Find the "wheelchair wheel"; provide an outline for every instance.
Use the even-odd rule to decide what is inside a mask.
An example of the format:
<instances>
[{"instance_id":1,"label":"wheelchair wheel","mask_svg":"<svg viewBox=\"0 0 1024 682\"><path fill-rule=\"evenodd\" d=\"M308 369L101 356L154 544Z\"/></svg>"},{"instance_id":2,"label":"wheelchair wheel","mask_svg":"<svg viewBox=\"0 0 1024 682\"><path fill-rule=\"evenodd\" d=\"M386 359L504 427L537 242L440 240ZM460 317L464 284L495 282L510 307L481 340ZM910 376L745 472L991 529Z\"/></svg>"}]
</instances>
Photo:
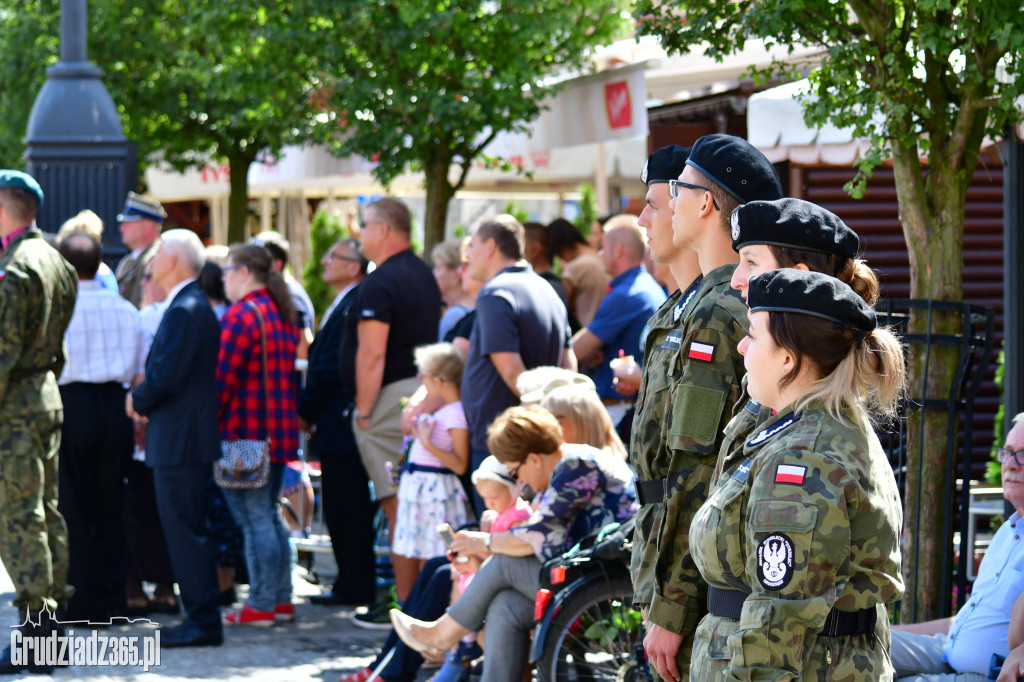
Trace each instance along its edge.
<instances>
[{"instance_id":1,"label":"wheelchair wheel","mask_svg":"<svg viewBox=\"0 0 1024 682\"><path fill-rule=\"evenodd\" d=\"M547 633L542 656L536 663L537 676L540 682L626 682L636 679L636 672L646 673L646 661L637 661L638 646L643 636L641 613L631 607L633 591L629 578L623 577L586 586L577 594L566 600Z\"/></svg>"}]
</instances>

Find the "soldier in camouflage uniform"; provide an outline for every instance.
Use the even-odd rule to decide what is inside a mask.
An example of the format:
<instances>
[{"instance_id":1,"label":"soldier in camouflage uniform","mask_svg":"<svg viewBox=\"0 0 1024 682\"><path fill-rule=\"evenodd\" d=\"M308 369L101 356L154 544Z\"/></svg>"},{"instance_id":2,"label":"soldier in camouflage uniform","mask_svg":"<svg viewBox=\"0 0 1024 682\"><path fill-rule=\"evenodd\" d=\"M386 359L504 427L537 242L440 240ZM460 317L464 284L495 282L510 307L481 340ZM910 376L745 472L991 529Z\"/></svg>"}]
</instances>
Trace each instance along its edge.
<instances>
[{"instance_id":1,"label":"soldier in camouflage uniform","mask_svg":"<svg viewBox=\"0 0 1024 682\"><path fill-rule=\"evenodd\" d=\"M0 173L0 370L0 555L15 586L15 607L36 611L45 605L53 609L70 597L71 589L65 584L68 565L67 529L57 507L58 482L57 467L63 410L56 380L64 365L63 337L74 308L78 279L72 267L46 242L33 222L43 194L35 180L23 173L3 169Z\"/></svg>"},{"instance_id":2,"label":"soldier in camouflage uniform","mask_svg":"<svg viewBox=\"0 0 1024 682\"><path fill-rule=\"evenodd\" d=\"M902 596L899 538L903 515L895 479L869 420L868 407L892 416L905 373L899 343L888 331L876 329L874 311L848 285L824 274L787 269L770 271L750 280L751 329L740 348L746 357L751 397L778 412L764 423L758 433L727 455L721 480L691 523L690 538L695 562L709 585L709 614L699 623L690 674L694 680L891 680L890 635L886 606ZM876 400L870 407L861 400L870 392Z\"/></svg>"},{"instance_id":3,"label":"soldier in camouflage uniform","mask_svg":"<svg viewBox=\"0 0 1024 682\"><path fill-rule=\"evenodd\" d=\"M847 283L873 307L877 299L879 288L877 277L858 256L859 238L839 217L824 208L800 199L785 198L775 201L753 201L734 210L730 218L732 245L740 257L740 262L733 274L731 284L746 300L749 278L779 268L798 268L828 274ZM724 458L736 447L741 447L747 436L772 416L772 411L749 397L744 377L740 399L726 428L712 487L717 481Z\"/></svg>"},{"instance_id":4,"label":"soldier in camouflage uniform","mask_svg":"<svg viewBox=\"0 0 1024 682\"><path fill-rule=\"evenodd\" d=\"M654 673L670 681L686 679L694 628L705 611L705 586L689 554L688 535L690 520L706 498L723 432L738 396L743 362L735 348L746 332L746 305L728 285L737 259L730 247L728 216L732 208L751 200L782 198L781 186L773 168L764 156L742 139L724 135L708 135L697 140L681 172L682 182L670 178L674 247L695 251L703 277L671 300L652 318L630 450L641 508L638 515L631 568L636 604L644 608L648 626L645 645Z\"/></svg>"}]
</instances>

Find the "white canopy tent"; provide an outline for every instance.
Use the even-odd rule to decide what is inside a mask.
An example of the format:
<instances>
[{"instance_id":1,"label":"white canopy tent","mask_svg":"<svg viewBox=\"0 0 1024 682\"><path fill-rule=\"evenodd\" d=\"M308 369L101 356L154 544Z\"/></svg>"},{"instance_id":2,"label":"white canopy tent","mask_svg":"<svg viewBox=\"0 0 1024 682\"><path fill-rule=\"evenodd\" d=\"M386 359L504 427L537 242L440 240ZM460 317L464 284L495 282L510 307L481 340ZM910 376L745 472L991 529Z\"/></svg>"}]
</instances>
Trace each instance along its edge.
<instances>
[{"instance_id":1,"label":"white canopy tent","mask_svg":"<svg viewBox=\"0 0 1024 682\"><path fill-rule=\"evenodd\" d=\"M747 102L747 137L749 142L765 154L770 161L777 163L787 160L800 165L828 165L851 166L870 146L869 140L854 138L852 128L838 128L830 124L817 128L809 127L804 120L803 102L808 93L808 81L802 80L779 86L751 95Z\"/></svg>"}]
</instances>

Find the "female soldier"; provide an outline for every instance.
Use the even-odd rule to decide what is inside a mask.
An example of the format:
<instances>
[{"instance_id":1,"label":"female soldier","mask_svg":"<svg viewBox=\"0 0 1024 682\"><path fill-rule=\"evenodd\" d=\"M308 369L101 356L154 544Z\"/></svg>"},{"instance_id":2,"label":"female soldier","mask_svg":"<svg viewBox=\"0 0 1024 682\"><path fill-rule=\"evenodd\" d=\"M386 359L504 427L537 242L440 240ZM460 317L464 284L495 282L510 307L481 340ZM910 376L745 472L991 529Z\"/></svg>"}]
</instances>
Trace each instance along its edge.
<instances>
[{"instance_id":1,"label":"female soldier","mask_svg":"<svg viewBox=\"0 0 1024 682\"><path fill-rule=\"evenodd\" d=\"M838 216L813 203L794 198L785 198L774 201L752 201L735 209L731 216L731 233L734 249L740 255L740 262L733 274L731 284L746 300L749 278L773 269L788 268L829 274L846 283L872 307L878 299L879 287L876 275L857 254L859 249L859 237ZM726 427L717 470L712 480L713 486L720 474L720 461L772 414L770 410L749 399L744 378L743 391L737 403L733 418Z\"/></svg>"},{"instance_id":2,"label":"female soldier","mask_svg":"<svg viewBox=\"0 0 1024 682\"><path fill-rule=\"evenodd\" d=\"M869 420L869 412L892 417L906 375L901 347L890 331L876 328L875 312L846 283L822 274L784 268L759 275L749 282L750 332L741 344L751 397L776 412L752 438L725 458L722 478L692 522L689 541L696 564L709 586L709 613L698 626L691 669L693 680L892 680L889 625L885 605L901 597L899 534L903 520L896 482Z\"/></svg>"}]
</instances>

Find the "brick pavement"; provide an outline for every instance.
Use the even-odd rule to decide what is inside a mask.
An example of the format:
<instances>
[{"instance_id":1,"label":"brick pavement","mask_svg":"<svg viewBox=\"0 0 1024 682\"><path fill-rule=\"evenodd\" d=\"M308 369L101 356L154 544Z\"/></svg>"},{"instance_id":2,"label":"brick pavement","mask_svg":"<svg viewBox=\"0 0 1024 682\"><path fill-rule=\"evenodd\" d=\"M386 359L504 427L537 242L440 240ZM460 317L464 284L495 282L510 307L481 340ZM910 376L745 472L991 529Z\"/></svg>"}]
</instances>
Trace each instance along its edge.
<instances>
[{"instance_id":1,"label":"brick pavement","mask_svg":"<svg viewBox=\"0 0 1024 682\"><path fill-rule=\"evenodd\" d=\"M353 608L312 606L303 597L319 593L320 588L296 577L297 622L267 629L225 628L225 643L222 647L170 649L162 649L160 665L144 673L141 667L100 667L74 666L57 670L52 677L58 680L72 679L105 682L117 680L159 680L163 682L202 680L269 682L335 682L341 673L368 665L383 642L386 632L361 630L352 625ZM5 571L0 570L0 627L16 624L16 614L10 603L13 596L13 587ZM98 631L105 636L142 634L154 626L134 624L108 628ZM182 617L154 616L153 620L167 626L180 622ZM37 674L0 678L4 680L40 680L46 678ZM320 562L329 555L318 555L318 570L323 576L332 566L321 568ZM7 639L1 636L2 646L7 646Z\"/></svg>"}]
</instances>

